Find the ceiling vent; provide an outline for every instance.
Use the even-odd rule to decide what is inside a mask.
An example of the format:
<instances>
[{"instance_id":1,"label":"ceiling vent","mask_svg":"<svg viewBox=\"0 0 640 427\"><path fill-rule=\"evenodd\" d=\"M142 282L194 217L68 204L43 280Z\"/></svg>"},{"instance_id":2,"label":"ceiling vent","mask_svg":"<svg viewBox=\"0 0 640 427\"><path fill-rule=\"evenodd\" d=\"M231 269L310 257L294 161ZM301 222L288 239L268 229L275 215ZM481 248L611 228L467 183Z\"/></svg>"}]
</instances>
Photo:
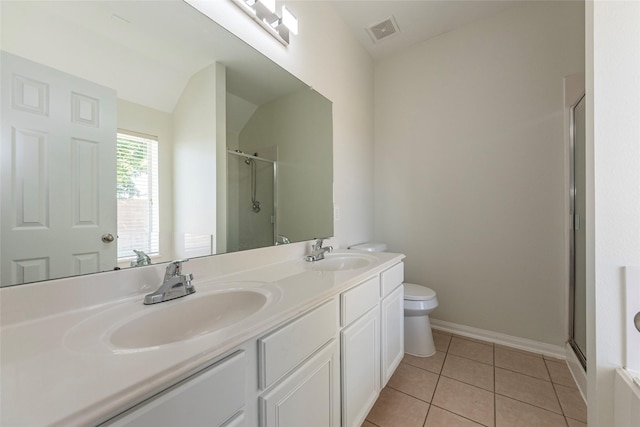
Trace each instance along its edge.
<instances>
[{"instance_id":1,"label":"ceiling vent","mask_svg":"<svg viewBox=\"0 0 640 427\"><path fill-rule=\"evenodd\" d=\"M384 39L386 39L398 34L400 31L398 26L393 16L391 16L381 21L373 24L366 28L373 41L377 43L378 42Z\"/></svg>"}]
</instances>

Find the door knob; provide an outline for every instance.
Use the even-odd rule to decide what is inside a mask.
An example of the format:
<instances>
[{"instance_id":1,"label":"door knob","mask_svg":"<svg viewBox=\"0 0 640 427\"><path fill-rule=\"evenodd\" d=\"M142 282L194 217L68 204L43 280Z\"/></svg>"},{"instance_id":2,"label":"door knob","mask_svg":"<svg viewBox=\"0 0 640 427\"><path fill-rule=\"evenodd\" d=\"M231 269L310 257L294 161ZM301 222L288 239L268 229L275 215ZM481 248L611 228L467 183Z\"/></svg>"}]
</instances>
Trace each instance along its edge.
<instances>
[{"instance_id":1,"label":"door knob","mask_svg":"<svg viewBox=\"0 0 640 427\"><path fill-rule=\"evenodd\" d=\"M640 333L640 312L638 312L634 317L634 323L636 328Z\"/></svg>"},{"instance_id":2,"label":"door knob","mask_svg":"<svg viewBox=\"0 0 640 427\"><path fill-rule=\"evenodd\" d=\"M114 241L115 239L113 235L109 233L102 235L101 240L105 243L110 243Z\"/></svg>"}]
</instances>

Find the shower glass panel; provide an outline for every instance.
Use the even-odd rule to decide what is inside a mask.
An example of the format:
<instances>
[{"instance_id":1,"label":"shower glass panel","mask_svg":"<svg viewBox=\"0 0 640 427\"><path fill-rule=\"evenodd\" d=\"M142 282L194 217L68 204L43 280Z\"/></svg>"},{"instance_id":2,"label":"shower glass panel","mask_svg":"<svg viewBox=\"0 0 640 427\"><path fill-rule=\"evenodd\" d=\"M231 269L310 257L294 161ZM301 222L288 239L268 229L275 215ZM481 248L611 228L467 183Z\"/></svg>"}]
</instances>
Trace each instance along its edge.
<instances>
[{"instance_id":1,"label":"shower glass panel","mask_svg":"<svg viewBox=\"0 0 640 427\"><path fill-rule=\"evenodd\" d=\"M227 236L227 248L229 252L269 246L274 245L275 229L275 162L271 160L236 152L229 151L227 155L227 205L228 209Z\"/></svg>"},{"instance_id":2,"label":"shower glass panel","mask_svg":"<svg viewBox=\"0 0 640 427\"><path fill-rule=\"evenodd\" d=\"M572 158L572 179L570 204L572 209L573 225L571 232L571 295L570 344L586 370L586 253L585 218L586 207L585 200L586 163L585 150L585 100L584 95L572 108L571 112Z\"/></svg>"}]
</instances>

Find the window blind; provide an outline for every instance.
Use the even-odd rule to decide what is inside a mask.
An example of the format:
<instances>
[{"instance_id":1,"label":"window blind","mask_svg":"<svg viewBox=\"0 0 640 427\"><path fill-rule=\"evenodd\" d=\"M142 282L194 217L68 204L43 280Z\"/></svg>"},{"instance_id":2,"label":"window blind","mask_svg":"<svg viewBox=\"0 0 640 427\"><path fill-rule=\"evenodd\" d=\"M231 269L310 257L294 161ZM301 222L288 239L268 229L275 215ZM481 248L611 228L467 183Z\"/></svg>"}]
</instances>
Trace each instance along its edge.
<instances>
[{"instance_id":1,"label":"window blind","mask_svg":"<svg viewBox=\"0 0 640 427\"><path fill-rule=\"evenodd\" d=\"M158 194L159 190L158 181L158 138L141 136L123 132L118 132L117 137L117 213L118 259L135 257L133 250L143 251L148 255L159 255L159 213Z\"/></svg>"}]
</instances>

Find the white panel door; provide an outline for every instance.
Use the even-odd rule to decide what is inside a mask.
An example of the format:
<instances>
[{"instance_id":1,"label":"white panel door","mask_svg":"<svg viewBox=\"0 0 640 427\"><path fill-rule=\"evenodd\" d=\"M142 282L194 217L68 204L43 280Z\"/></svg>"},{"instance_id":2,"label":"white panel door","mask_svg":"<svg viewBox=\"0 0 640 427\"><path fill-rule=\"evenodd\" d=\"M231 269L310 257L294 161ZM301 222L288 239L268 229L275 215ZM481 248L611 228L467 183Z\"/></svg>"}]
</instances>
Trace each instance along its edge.
<instances>
[{"instance_id":1,"label":"white panel door","mask_svg":"<svg viewBox=\"0 0 640 427\"><path fill-rule=\"evenodd\" d=\"M112 269L116 266L117 242L105 243L101 237L106 234L116 235L116 94L113 90L2 51L1 62L1 149L0 153L1 199L1 263L0 285L4 286Z\"/></svg>"}]
</instances>

